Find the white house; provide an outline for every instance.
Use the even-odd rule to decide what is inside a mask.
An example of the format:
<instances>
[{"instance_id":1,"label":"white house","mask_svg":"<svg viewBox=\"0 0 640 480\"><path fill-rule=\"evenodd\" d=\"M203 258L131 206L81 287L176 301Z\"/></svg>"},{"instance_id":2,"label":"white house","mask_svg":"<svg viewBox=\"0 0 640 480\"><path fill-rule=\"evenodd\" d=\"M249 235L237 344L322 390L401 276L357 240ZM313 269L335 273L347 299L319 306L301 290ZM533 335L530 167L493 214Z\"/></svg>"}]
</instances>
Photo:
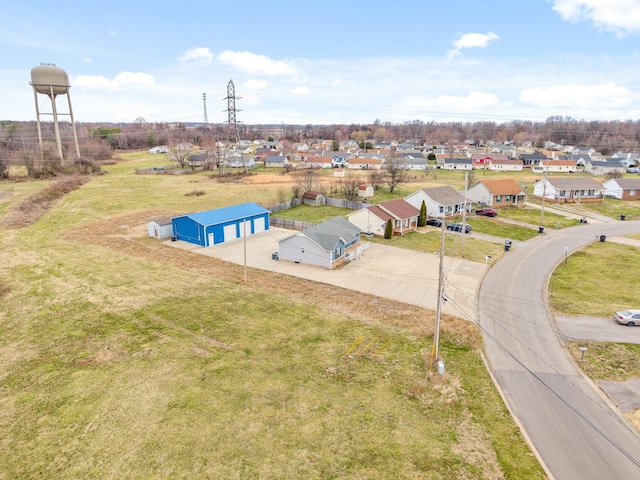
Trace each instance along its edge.
<instances>
[{"instance_id":1,"label":"white house","mask_svg":"<svg viewBox=\"0 0 640 480\"><path fill-rule=\"evenodd\" d=\"M569 202L596 201L602 200L603 188L595 179L588 177L550 177L537 181L534 185L534 196L541 197L565 203Z\"/></svg>"},{"instance_id":2,"label":"white house","mask_svg":"<svg viewBox=\"0 0 640 480\"><path fill-rule=\"evenodd\" d=\"M616 198L622 200L640 200L640 179L624 178L612 178L602 183L603 193L606 197Z\"/></svg>"},{"instance_id":3,"label":"white house","mask_svg":"<svg viewBox=\"0 0 640 480\"><path fill-rule=\"evenodd\" d=\"M464 212L464 196L448 185L447 186L435 187L418 190L405 198L405 200L420 211L423 201L427 209L427 217L448 217Z\"/></svg>"},{"instance_id":4,"label":"white house","mask_svg":"<svg viewBox=\"0 0 640 480\"><path fill-rule=\"evenodd\" d=\"M487 169L491 171L523 171L523 162L518 159L492 159L492 158L488 160Z\"/></svg>"},{"instance_id":5,"label":"white house","mask_svg":"<svg viewBox=\"0 0 640 480\"><path fill-rule=\"evenodd\" d=\"M540 161L537 165L535 165L530 169L534 173L540 174L549 173L575 173L577 170L577 164L576 160L559 160L545 159Z\"/></svg>"},{"instance_id":6,"label":"white house","mask_svg":"<svg viewBox=\"0 0 640 480\"><path fill-rule=\"evenodd\" d=\"M343 263L350 257L357 258L361 255L362 249L360 239L361 229L342 217L335 217L329 220L297 232L282 239L278 243L278 259L295 263L315 265L328 269L333 269Z\"/></svg>"},{"instance_id":7,"label":"white house","mask_svg":"<svg viewBox=\"0 0 640 480\"><path fill-rule=\"evenodd\" d=\"M414 230L417 224L420 211L403 199L396 199L361 209L347 215L349 221L353 223L366 233L378 236L384 236L387 223L390 219L393 226L393 235L402 235Z\"/></svg>"}]
</instances>

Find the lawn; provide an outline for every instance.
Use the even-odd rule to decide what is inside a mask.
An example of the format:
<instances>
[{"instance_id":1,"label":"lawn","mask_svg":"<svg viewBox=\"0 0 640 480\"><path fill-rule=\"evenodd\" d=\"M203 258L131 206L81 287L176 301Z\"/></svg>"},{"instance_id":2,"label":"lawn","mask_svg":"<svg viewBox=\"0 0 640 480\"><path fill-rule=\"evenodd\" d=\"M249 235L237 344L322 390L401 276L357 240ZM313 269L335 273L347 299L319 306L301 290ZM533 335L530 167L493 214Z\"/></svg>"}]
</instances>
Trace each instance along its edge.
<instances>
[{"instance_id":1,"label":"lawn","mask_svg":"<svg viewBox=\"0 0 640 480\"><path fill-rule=\"evenodd\" d=\"M636 281L640 276L640 248L611 242L595 242L570 255L566 264L559 265L551 277L549 288L549 297L552 308L564 315L581 315L610 317L615 310L625 309L637 305Z\"/></svg>"},{"instance_id":2,"label":"lawn","mask_svg":"<svg viewBox=\"0 0 640 480\"><path fill-rule=\"evenodd\" d=\"M30 227L0 230L0 393L0 478L499 478L544 478L544 473L521 436L490 379L480 355L481 341L472 324L452 317L443 317L440 347L448 372L442 376L429 374L424 364L433 343L434 311L268 272L252 272L244 284L241 267L167 246L146 236L146 220L165 214L199 211L249 200L267 205L276 203L281 185L269 183L220 183L206 175L137 175L134 170L160 161L144 154L123 159L62 199ZM16 194L0 199L2 217L20 201L46 186L43 181L11 184ZM346 354L359 337L365 345ZM204 196L187 195L201 189Z\"/></svg>"}]
</instances>

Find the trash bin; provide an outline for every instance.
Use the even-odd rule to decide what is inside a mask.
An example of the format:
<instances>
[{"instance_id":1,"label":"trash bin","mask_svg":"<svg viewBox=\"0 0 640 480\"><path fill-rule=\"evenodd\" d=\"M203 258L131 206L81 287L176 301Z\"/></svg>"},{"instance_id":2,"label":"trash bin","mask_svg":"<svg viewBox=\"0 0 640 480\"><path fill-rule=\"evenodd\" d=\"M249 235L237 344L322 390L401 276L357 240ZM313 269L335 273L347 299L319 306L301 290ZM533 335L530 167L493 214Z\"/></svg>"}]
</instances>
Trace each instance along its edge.
<instances>
[{"instance_id":1,"label":"trash bin","mask_svg":"<svg viewBox=\"0 0 640 480\"><path fill-rule=\"evenodd\" d=\"M278 261L279 259L279 252L273 252L272 255L272 260Z\"/></svg>"},{"instance_id":2,"label":"trash bin","mask_svg":"<svg viewBox=\"0 0 640 480\"><path fill-rule=\"evenodd\" d=\"M505 242L504 249L505 251L509 251L511 247L512 243L512 241L508 240L506 241Z\"/></svg>"},{"instance_id":3,"label":"trash bin","mask_svg":"<svg viewBox=\"0 0 640 480\"><path fill-rule=\"evenodd\" d=\"M599 239L601 243L602 242L605 242L606 238L606 235L600 235Z\"/></svg>"},{"instance_id":4,"label":"trash bin","mask_svg":"<svg viewBox=\"0 0 640 480\"><path fill-rule=\"evenodd\" d=\"M620 220L623 221L626 219L626 214L621 214L620 216Z\"/></svg>"},{"instance_id":5,"label":"trash bin","mask_svg":"<svg viewBox=\"0 0 640 480\"><path fill-rule=\"evenodd\" d=\"M538 233L542 233L544 232L544 228L543 226L539 226L538 231L540 232Z\"/></svg>"}]
</instances>

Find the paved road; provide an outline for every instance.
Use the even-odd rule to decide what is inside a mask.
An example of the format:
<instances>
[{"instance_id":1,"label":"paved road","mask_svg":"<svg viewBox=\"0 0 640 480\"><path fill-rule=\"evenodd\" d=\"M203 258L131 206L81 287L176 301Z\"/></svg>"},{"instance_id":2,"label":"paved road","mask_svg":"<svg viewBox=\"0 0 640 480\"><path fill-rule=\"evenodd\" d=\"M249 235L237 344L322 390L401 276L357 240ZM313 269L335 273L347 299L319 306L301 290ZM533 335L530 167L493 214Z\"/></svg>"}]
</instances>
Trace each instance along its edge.
<instances>
[{"instance_id":1,"label":"paved road","mask_svg":"<svg viewBox=\"0 0 640 480\"><path fill-rule=\"evenodd\" d=\"M613 236L640 231L640 221L609 224L590 224L546 233L537 237L504 257L488 272L480 289L478 321L484 336L488 361L507 404L534 446L550 476L556 479L626 480L640 478L640 438L627 422L590 381L583 377L566 353L547 307L546 289L551 272L565 257L565 245L571 253L598 239L600 235Z\"/></svg>"}]
</instances>

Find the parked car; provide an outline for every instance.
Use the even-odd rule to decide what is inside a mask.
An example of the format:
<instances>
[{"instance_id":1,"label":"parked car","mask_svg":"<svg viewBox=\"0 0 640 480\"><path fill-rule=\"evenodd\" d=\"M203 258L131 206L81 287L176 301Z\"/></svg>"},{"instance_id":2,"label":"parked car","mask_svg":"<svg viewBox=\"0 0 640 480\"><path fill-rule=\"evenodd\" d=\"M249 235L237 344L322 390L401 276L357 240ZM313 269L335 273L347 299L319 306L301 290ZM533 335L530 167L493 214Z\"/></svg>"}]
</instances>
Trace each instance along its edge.
<instances>
[{"instance_id":1,"label":"parked car","mask_svg":"<svg viewBox=\"0 0 640 480\"><path fill-rule=\"evenodd\" d=\"M426 220L426 225L430 226L441 227L442 225L442 220L435 218L430 218Z\"/></svg>"},{"instance_id":2,"label":"parked car","mask_svg":"<svg viewBox=\"0 0 640 480\"><path fill-rule=\"evenodd\" d=\"M464 228L465 233L469 233L472 231L472 227L468 224L458 223L454 223L447 225L447 229L452 231L461 232Z\"/></svg>"},{"instance_id":3,"label":"parked car","mask_svg":"<svg viewBox=\"0 0 640 480\"><path fill-rule=\"evenodd\" d=\"M619 323L623 325L632 326L640 325L640 310L636 309L631 309L627 310L621 311L614 313L614 319Z\"/></svg>"},{"instance_id":4,"label":"parked car","mask_svg":"<svg viewBox=\"0 0 640 480\"><path fill-rule=\"evenodd\" d=\"M631 173L636 174L640 173L640 168L638 167L628 167L626 170L627 173Z\"/></svg>"},{"instance_id":5,"label":"parked car","mask_svg":"<svg viewBox=\"0 0 640 480\"><path fill-rule=\"evenodd\" d=\"M475 210L476 215L481 215L490 217L494 217L498 215L497 209L493 208L480 208Z\"/></svg>"}]
</instances>

